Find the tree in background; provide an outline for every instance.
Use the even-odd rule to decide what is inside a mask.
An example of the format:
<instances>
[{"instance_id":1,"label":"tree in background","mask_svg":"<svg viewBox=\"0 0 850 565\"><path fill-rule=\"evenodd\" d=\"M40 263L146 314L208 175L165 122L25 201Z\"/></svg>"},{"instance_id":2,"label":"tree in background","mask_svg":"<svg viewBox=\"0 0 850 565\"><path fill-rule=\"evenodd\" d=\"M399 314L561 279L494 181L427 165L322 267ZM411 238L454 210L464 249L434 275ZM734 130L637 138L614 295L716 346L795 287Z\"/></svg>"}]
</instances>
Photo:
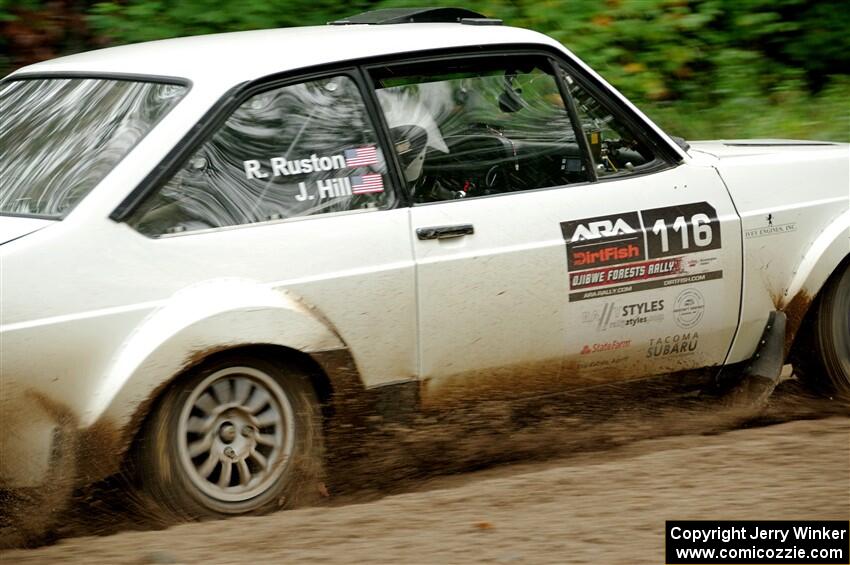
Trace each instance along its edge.
<instances>
[{"instance_id":1,"label":"tree in background","mask_svg":"<svg viewBox=\"0 0 850 565\"><path fill-rule=\"evenodd\" d=\"M14 68L35 62L60 56L66 54L95 48L102 45L88 30L86 10L90 7L88 2L59 1L41 2L30 0L0 0L0 75L4 75Z\"/></svg>"},{"instance_id":2,"label":"tree in background","mask_svg":"<svg viewBox=\"0 0 850 565\"><path fill-rule=\"evenodd\" d=\"M12 67L61 54L102 46L217 32L319 24L365 10L409 5L462 5L505 20L509 24L540 30L562 42L670 130L692 138L765 136L814 137L850 140L850 56L850 14L844 0L510 0L431 1L361 0L344 4L327 0L244 0L232 3L213 0L158 0L62 1L45 2L0 0L0 74Z\"/></svg>"}]
</instances>

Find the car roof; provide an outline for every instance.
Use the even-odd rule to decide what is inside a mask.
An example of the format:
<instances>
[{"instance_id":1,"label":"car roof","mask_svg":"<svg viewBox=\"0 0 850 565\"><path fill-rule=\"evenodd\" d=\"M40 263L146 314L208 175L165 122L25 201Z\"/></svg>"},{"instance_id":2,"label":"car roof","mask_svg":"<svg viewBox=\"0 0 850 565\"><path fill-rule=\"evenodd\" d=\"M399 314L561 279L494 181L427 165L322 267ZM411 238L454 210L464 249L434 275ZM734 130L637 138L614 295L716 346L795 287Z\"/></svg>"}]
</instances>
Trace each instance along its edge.
<instances>
[{"instance_id":1,"label":"car roof","mask_svg":"<svg viewBox=\"0 0 850 565\"><path fill-rule=\"evenodd\" d=\"M100 73L152 75L186 78L197 84L236 84L271 74L331 63L377 56L434 49L503 44L541 44L559 47L559 43L544 35L530 30L498 25L468 25L461 23L406 23L386 25L332 25L275 29L207 35L156 41L110 48L63 57L25 67L11 76L32 73Z\"/></svg>"}]
</instances>

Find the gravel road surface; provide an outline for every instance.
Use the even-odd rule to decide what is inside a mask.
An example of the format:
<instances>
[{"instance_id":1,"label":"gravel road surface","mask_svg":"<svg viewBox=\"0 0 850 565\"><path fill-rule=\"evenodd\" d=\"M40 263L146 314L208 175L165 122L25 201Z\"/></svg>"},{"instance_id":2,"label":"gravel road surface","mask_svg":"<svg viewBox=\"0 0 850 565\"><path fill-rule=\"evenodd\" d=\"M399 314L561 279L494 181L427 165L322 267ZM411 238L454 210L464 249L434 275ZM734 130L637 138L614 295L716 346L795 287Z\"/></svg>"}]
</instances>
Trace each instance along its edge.
<instances>
[{"instance_id":1,"label":"gravel road surface","mask_svg":"<svg viewBox=\"0 0 850 565\"><path fill-rule=\"evenodd\" d=\"M662 435L637 441L605 442L599 449L585 447L567 455L509 463L447 475L428 475L400 480L393 488L352 490L328 497L320 506L281 512L265 517L245 517L213 522L184 524L157 531L126 531L100 536L86 535L86 524L102 534L111 531L101 526L108 520L90 508L77 516L66 537L47 547L0 552L1 563L87 563L133 564L156 563L415 563L663 563L664 520L674 519L850 519L850 413L833 405L800 403L798 396L780 395L766 414L740 428L678 435L668 419ZM116 529L137 528L130 513L119 520Z\"/></svg>"}]
</instances>

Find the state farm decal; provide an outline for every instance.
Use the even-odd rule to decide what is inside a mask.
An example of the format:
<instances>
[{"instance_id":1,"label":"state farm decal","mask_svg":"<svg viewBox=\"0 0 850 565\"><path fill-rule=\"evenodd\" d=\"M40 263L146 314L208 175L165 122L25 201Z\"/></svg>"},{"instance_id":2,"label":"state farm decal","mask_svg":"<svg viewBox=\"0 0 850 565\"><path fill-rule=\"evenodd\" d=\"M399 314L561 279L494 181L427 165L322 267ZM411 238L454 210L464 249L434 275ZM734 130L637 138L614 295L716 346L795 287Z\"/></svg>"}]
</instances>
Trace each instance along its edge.
<instances>
[{"instance_id":1,"label":"state farm decal","mask_svg":"<svg viewBox=\"0 0 850 565\"><path fill-rule=\"evenodd\" d=\"M595 343L591 345L584 345L580 353L582 355L588 355L596 353L612 351L628 348L631 346L631 340L621 340L623 341L614 340L609 342L599 343Z\"/></svg>"}]
</instances>

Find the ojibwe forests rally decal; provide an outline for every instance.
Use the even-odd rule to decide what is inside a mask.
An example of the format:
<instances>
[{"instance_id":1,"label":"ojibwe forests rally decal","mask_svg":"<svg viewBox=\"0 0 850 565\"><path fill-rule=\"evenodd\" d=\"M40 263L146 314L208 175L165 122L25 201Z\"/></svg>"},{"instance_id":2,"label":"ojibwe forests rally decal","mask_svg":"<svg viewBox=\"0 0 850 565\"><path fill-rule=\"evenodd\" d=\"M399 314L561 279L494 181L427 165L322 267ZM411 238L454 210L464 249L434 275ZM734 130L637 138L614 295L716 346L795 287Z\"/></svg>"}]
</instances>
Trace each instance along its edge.
<instances>
[{"instance_id":1,"label":"ojibwe forests rally decal","mask_svg":"<svg viewBox=\"0 0 850 565\"><path fill-rule=\"evenodd\" d=\"M722 270L706 270L704 266L713 264L718 257L701 256L694 259L693 254L722 248L720 226L715 209L707 201L568 221L560 223L566 246L571 302L638 291L692 283L722 278Z\"/></svg>"}]
</instances>

